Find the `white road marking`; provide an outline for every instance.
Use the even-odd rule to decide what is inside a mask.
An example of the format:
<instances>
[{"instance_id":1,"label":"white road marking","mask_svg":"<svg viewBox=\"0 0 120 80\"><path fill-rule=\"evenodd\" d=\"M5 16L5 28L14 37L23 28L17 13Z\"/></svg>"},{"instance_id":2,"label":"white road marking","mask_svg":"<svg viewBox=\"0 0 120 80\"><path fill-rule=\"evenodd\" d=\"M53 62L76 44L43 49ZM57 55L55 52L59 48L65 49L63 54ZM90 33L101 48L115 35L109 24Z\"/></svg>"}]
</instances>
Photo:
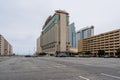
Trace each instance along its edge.
<instances>
[{"instance_id":1,"label":"white road marking","mask_svg":"<svg viewBox=\"0 0 120 80\"><path fill-rule=\"evenodd\" d=\"M64 68L68 66L61 64L57 64L52 67L60 68Z\"/></svg>"},{"instance_id":2,"label":"white road marking","mask_svg":"<svg viewBox=\"0 0 120 80\"><path fill-rule=\"evenodd\" d=\"M38 67L41 69L51 68L53 67L45 66L43 67Z\"/></svg>"},{"instance_id":3,"label":"white road marking","mask_svg":"<svg viewBox=\"0 0 120 80\"><path fill-rule=\"evenodd\" d=\"M82 76L78 76L81 78L85 80L91 80Z\"/></svg>"},{"instance_id":4,"label":"white road marking","mask_svg":"<svg viewBox=\"0 0 120 80\"><path fill-rule=\"evenodd\" d=\"M100 74L108 77L117 78L115 79L120 79L120 77L116 76L103 73Z\"/></svg>"},{"instance_id":5,"label":"white road marking","mask_svg":"<svg viewBox=\"0 0 120 80\"><path fill-rule=\"evenodd\" d=\"M65 68L67 66L63 65L56 65L53 67L61 68Z\"/></svg>"}]
</instances>

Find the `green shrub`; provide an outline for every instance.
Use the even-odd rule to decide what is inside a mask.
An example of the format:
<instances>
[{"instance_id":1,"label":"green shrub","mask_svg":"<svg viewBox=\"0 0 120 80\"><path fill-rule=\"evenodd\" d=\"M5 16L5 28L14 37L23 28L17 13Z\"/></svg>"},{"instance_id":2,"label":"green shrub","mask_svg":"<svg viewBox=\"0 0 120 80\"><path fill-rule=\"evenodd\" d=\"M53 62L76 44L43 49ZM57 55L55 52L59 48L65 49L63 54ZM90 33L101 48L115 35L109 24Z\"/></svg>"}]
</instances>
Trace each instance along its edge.
<instances>
[{"instance_id":1,"label":"green shrub","mask_svg":"<svg viewBox=\"0 0 120 80\"><path fill-rule=\"evenodd\" d=\"M101 57L105 55L105 51L103 50L98 50L98 56Z\"/></svg>"},{"instance_id":2,"label":"green shrub","mask_svg":"<svg viewBox=\"0 0 120 80\"><path fill-rule=\"evenodd\" d=\"M48 54L44 52L43 52L41 53L37 53L38 56L44 56Z\"/></svg>"},{"instance_id":3,"label":"green shrub","mask_svg":"<svg viewBox=\"0 0 120 80\"><path fill-rule=\"evenodd\" d=\"M119 47L116 51L116 54L119 58L120 56L120 49Z\"/></svg>"}]
</instances>

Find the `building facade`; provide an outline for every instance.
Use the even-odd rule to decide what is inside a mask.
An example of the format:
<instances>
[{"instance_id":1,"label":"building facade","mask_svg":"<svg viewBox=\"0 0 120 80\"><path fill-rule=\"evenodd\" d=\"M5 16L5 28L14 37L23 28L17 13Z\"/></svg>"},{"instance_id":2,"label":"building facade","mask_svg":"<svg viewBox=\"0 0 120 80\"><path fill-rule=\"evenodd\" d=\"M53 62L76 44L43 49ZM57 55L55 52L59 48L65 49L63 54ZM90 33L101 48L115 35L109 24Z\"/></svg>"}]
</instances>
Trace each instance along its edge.
<instances>
[{"instance_id":1,"label":"building facade","mask_svg":"<svg viewBox=\"0 0 120 80\"><path fill-rule=\"evenodd\" d=\"M42 52L42 50L40 44L40 37L37 38L36 49L36 54L38 54Z\"/></svg>"},{"instance_id":2,"label":"building facade","mask_svg":"<svg viewBox=\"0 0 120 80\"><path fill-rule=\"evenodd\" d=\"M69 38L70 46L74 48L76 48L76 37L75 24L73 23L69 25Z\"/></svg>"},{"instance_id":3,"label":"building facade","mask_svg":"<svg viewBox=\"0 0 120 80\"><path fill-rule=\"evenodd\" d=\"M120 48L120 29L116 30L105 33L94 36L80 40L79 39L78 46L78 52L84 53L83 52L89 51L95 56L97 56L98 52L98 50L104 50L106 54L110 55L111 56L115 56L116 50L116 49Z\"/></svg>"},{"instance_id":4,"label":"building facade","mask_svg":"<svg viewBox=\"0 0 120 80\"><path fill-rule=\"evenodd\" d=\"M11 45L1 34L0 37L0 56L8 56L13 54L12 46Z\"/></svg>"},{"instance_id":5,"label":"building facade","mask_svg":"<svg viewBox=\"0 0 120 80\"><path fill-rule=\"evenodd\" d=\"M69 43L68 39L69 33L69 14L67 12L60 10L56 10L53 16L49 16L44 25L42 29L42 32L40 38L40 45L43 53L44 52L49 53L55 55L56 52L64 52L68 51L69 47Z\"/></svg>"},{"instance_id":6,"label":"building facade","mask_svg":"<svg viewBox=\"0 0 120 80\"><path fill-rule=\"evenodd\" d=\"M90 26L92 27L86 27L82 29L77 32L76 33L76 47L78 47L78 40L82 39L93 36L94 34L94 26Z\"/></svg>"}]
</instances>

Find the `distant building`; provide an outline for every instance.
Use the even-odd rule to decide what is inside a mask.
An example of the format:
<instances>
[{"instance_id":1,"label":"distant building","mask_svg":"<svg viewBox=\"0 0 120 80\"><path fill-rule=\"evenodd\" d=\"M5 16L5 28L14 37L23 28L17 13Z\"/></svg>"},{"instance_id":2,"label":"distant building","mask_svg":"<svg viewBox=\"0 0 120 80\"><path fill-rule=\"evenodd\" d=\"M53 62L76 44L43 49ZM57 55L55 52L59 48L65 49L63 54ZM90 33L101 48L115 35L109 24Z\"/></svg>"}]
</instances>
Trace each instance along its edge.
<instances>
[{"instance_id":1,"label":"distant building","mask_svg":"<svg viewBox=\"0 0 120 80\"><path fill-rule=\"evenodd\" d=\"M69 13L68 13L65 11L60 10L56 10L53 16L49 16L46 21L42 29L41 35L40 38L40 44L42 51L43 52L44 52L55 55L55 53L62 52L67 52L69 48L69 43L68 39L69 35Z\"/></svg>"},{"instance_id":2,"label":"distant building","mask_svg":"<svg viewBox=\"0 0 120 80\"><path fill-rule=\"evenodd\" d=\"M11 45L1 34L0 37L0 56L8 56L13 54L12 46Z\"/></svg>"},{"instance_id":3,"label":"distant building","mask_svg":"<svg viewBox=\"0 0 120 80\"><path fill-rule=\"evenodd\" d=\"M69 38L70 46L75 48L76 46L76 37L75 24L73 23L69 25Z\"/></svg>"},{"instance_id":4,"label":"distant building","mask_svg":"<svg viewBox=\"0 0 120 80\"><path fill-rule=\"evenodd\" d=\"M90 37L94 35L94 26L90 26L92 27L86 27L80 30L76 33L76 47L78 47L78 40Z\"/></svg>"},{"instance_id":5,"label":"distant building","mask_svg":"<svg viewBox=\"0 0 120 80\"><path fill-rule=\"evenodd\" d=\"M37 38L36 49L36 54L38 54L42 52L42 50L40 44L40 37Z\"/></svg>"},{"instance_id":6,"label":"distant building","mask_svg":"<svg viewBox=\"0 0 120 80\"><path fill-rule=\"evenodd\" d=\"M111 56L115 56L116 51L119 47L120 49L120 29L116 30L114 30L109 32L103 33L98 35L83 39L79 40L78 45L78 52L83 53L87 52L85 51L89 51L95 56L99 55L98 54L98 50L104 50L106 54L110 55Z\"/></svg>"}]
</instances>

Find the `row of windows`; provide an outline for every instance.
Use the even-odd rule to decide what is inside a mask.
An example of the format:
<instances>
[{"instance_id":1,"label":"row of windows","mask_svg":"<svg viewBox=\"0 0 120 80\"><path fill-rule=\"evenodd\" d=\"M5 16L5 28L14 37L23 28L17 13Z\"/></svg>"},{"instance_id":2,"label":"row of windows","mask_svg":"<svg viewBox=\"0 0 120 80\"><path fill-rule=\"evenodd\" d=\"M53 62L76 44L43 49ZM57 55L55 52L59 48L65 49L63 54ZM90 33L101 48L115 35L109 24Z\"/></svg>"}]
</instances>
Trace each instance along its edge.
<instances>
[{"instance_id":1,"label":"row of windows","mask_svg":"<svg viewBox=\"0 0 120 80\"><path fill-rule=\"evenodd\" d=\"M99 44L103 43L116 42L120 42L120 39L118 37L117 39L111 40L112 39L108 40L103 40L99 41L101 40L96 41L92 40L88 40L83 42L84 44L87 43L93 44L94 42L94 44L98 43Z\"/></svg>"},{"instance_id":2,"label":"row of windows","mask_svg":"<svg viewBox=\"0 0 120 80\"><path fill-rule=\"evenodd\" d=\"M59 20L60 16L61 15L57 15L57 14L53 16L51 20L47 23L47 26L46 24L43 30L44 31L48 30L49 28L53 26L53 24L57 22Z\"/></svg>"},{"instance_id":3,"label":"row of windows","mask_svg":"<svg viewBox=\"0 0 120 80\"><path fill-rule=\"evenodd\" d=\"M86 38L89 39L97 40L100 39L104 39L114 37L119 37L120 33L116 33L118 34L106 35L102 35L104 36L98 35L100 36L94 36L90 38Z\"/></svg>"},{"instance_id":4,"label":"row of windows","mask_svg":"<svg viewBox=\"0 0 120 80\"><path fill-rule=\"evenodd\" d=\"M46 45L42 46L42 49L47 49L56 47L55 46L55 42L51 43L50 43Z\"/></svg>"},{"instance_id":5,"label":"row of windows","mask_svg":"<svg viewBox=\"0 0 120 80\"><path fill-rule=\"evenodd\" d=\"M120 45L116 46L111 46L99 47L82 47L85 49L98 49L102 48L103 49L115 49L120 48Z\"/></svg>"},{"instance_id":6,"label":"row of windows","mask_svg":"<svg viewBox=\"0 0 120 80\"><path fill-rule=\"evenodd\" d=\"M51 48L54 48L55 46L56 45L52 46L48 46L42 47L43 50Z\"/></svg>"}]
</instances>

